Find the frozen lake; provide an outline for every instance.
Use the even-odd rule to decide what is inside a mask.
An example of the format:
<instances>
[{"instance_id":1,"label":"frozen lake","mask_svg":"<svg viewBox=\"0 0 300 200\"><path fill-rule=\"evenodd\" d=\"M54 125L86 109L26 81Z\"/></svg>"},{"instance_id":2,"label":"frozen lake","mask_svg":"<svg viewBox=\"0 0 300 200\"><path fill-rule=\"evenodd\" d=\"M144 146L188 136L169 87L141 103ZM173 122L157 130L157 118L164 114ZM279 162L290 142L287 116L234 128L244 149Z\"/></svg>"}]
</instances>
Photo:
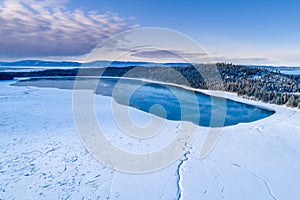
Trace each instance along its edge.
<instances>
[{"instance_id":1,"label":"frozen lake","mask_svg":"<svg viewBox=\"0 0 300 200\"><path fill-rule=\"evenodd\" d=\"M55 80L56 88L46 88L46 83L50 80L44 80L44 87L34 87L35 82L29 81L34 86L19 87L13 86L14 81L0 81L0 103L1 107L0 124L1 129L0 140L0 175L0 199L135 199L281 199L300 199L299 180L300 155L299 124L300 114L298 110L270 104L243 99L231 93L220 93L230 99L242 102L246 105L251 104L277 111L272 115L266 118L248 123L240 123L236 125L223 127L221 137L211 153L203 159L199 158L200 151L208 131L215 128L199 126L196 137L188 154L179 159L168 167L152 173L138 174L123 173L109 168L99 162L85 149L77 133L73 117L72 102L73 90L60 89L62 82ZM108 95L95 95L95 112L105 135L114 145L129 152L144 153L158 150L169 144L181 130L179 121L165 120L165 126L160 133L152 138L144 140L135 139L123 133L115 124L115 120L111 112L111 103L113 99ZM149 114L131 107L127 107L138 125L148 124ZM153 85L149 85L139 89L150 90ZM62 80L71 87L72 81ZM206 91L215 95L219 95L214 91ZM111 87L106 81L103 86Z\"/></svg>"},{"instance_id":2,"label":"frozen lake","mask_svg":"<svg viewBox=\"0 0 300 200\"><path fill-rule=\"evenodd\" d=\"M177 87L155 83L151 83L139 80L127 79L111 78L105 77L107 78L101 78L99 83L97 79L87 78L81 78L77 80L84 89L94 89L96 94L107 96L112 96L118 103L136 108L145 112L151 112L151 113L169 120L180 121L190 121L197 125L208 127L219 127L235 125L241 123L247 123L265 118L273 114L273 111L268 110L251 105L223 98L212 96L206 94ZM18 86L30 86L54 88L65 89L73 89L74 79L73 77L67 77L63 78L35 78L27 80L23 80L15 84ZM159 105L163 107L163 109L152 109L154 105ZM90 85L98 85L94 88ZM127 97L129 98L129 102L126 101Z\"/></svg>"}]
</instances>

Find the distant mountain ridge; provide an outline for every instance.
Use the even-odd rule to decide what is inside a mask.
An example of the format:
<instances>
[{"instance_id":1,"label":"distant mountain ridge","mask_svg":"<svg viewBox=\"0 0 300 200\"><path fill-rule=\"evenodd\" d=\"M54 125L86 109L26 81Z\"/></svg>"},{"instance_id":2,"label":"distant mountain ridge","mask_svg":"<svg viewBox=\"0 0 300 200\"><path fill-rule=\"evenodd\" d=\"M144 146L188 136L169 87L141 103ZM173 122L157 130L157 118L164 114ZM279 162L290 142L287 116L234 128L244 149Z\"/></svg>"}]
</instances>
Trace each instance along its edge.
<instances>
[{"instance_id":1,"label":"distant mountain ridge","mask_svg":"<svg viewBox=\"0 0 300 200\"><path fill-rule=\"evenodd\" d=\"M78 62L61 61L57 62L55 61L51 61L33 60L21 60L23 61L6 62L0 62L0 66L79 66L82 64Z\"/></svg>"},{"instance_id":2,"label":"distant mountain ridge","mask_svg":"<svg viewBox=\"0 0 300 200\"><path fill-rule=\"evenodd\" d=\"M164 63L144 62L124 61L101 61L103 60L84 63L69 61L53 61L33 60L21 60L23 61L5 62L0 62L0 66L23 66L44 67L81 67L79 66L88 67L107 67L108 65L112 67L139 66L145 66L145 67L149 66L153 67L158 66L189 66L192 64L188 63Z\"/></svg>"},{"instance_id":3,"label":"distant mountain ridge","mask_svg":"<svg viewBox=\"0 0 300 200\"><path fill-rule=\"evenodd\" d=\"M55 61L33 60L20 60L22 61L5 62L1 62L0 60L0 66L19 66L46 67L81 67L79 66L88 67L107 67L108 65L112 67L123 67L134 66L155 67L159 66L166 67L174 67L179 66L183 67L190 66L192 65L189 63L160 63L150 62L128 61L110 61L104 60L94 61L86 63L77 62L73 61ZM244 65L253 68L265 68L273 71L278 70L293 70L300 69L300 67L278 66L272 66L252 65Z\"/></svg>"}]
</instances>

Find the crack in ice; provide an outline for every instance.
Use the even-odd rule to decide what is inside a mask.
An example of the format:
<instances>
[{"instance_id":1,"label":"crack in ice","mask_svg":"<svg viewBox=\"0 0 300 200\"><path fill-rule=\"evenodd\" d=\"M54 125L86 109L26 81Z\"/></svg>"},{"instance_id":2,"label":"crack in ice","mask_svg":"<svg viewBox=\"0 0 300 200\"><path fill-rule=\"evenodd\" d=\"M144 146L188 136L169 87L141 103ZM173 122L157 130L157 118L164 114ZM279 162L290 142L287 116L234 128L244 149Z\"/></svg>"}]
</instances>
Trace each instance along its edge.
<instances>
[{"instance_id":1,"label":"crack in ice","mask_svg":"<svg viewBox=\"0 0 300 200\"><path fill-rule=\"evenodd\" d=\"M182 177L181 172L181 168L184 163L184 162L188 160L188 156L191 152L189 149L185 154L184 152L183 159L181 159L177 168L176 172L178 177L177 182L177 200L180 200L182 197L182 189L181 182L182 178L181 175Z\"/></svg>"},{"instance_id":2,"label":"crack in ice","mask_svg":"<svg viewBox=\"0 0 300 200\"><path fill-rule=\"evenodd\" d=\"M247 171L263 182L267 190L269 195L273 200L277 200L276 196L273 194L270 186L268 182L268 181L263 178L259 176L253 171L246 169L240 166L239 164L235 163L230 163L233 165L239 168L243 169Z\"/></svg>"},{"instance_id":3,"label":"crack in ice","mask_svg":"<svg viewBox=\"0 0 300 200\"><path fill-rule=\"evenodd\" d=\"M270 188L268 181L263 178L259 176L255 173L254 172L249 170L249 172L262 181L263 181L263 182L266 187L269 194L272 198L273 200L277 200L277 199L272 192L271 187Z\"/></svg>"}]
</instances>

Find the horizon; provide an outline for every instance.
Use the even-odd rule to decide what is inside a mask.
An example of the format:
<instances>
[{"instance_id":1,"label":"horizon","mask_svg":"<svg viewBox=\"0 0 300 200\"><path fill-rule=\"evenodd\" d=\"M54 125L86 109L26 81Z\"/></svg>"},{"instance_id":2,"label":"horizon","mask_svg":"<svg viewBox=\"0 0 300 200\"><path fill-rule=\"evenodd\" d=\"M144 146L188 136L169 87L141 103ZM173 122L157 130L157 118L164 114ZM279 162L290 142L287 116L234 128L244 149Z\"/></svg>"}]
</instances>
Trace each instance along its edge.
<instances>
[{"instance_id":1,"label":"horizon","mask_svg":"<svg viewBox=\"0 0 300 200\"><path fill-rule=\"evenodd\" d=\"M48 60L31 59L27 60L20 60L8 61L4 61L0 60L0 67L2 66L6 67L11 65L1 65L1 63L11 64L15 63L28 61L33 62L43 62L60 63L64 62L69 63L87 64L95 62L112 62L110 63L116 62L125 63L129 62L136 63L140 63L159 64L183 64L200 65L219 64L230 64L238 66L242 66L259 67L265 67L284 68L300 68L300 65L295 66L279 65L274 65L254 64L242 64L226 62L221 62L205 63L201 63L181 62L163 62L147 61L143 61L123 60L112 60L114 61L108 60L97 60L84 62L68 60L59 60L61 61L53 60ZM28 67L32 65L19 65L22 66L26 66ZM38 66L44 66L42 65L35 65ZM59 66L58 64L57 67Z\"/></svg>"}]
</instances>

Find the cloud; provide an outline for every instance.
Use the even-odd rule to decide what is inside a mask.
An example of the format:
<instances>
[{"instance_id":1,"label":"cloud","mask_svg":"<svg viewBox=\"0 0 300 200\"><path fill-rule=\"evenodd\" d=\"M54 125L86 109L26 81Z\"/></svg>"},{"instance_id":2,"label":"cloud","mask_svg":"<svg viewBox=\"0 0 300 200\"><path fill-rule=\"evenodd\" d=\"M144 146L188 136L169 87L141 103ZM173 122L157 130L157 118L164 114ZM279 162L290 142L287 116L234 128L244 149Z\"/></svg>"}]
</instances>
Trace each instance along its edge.
<instances>
[{"instance_id":1,"label":"cloud","mask_svg":"<svg viewBox=\"0 0 300 200\"><path fill-rule=\"evenodd\" d=\"M66 1L50 0L35 1L33 0L8 0L0 4L0 54L2 58L17 57L15 58L26 57L65 56L73 56L82 55L88 53L98 44L109 37L121 32L137 26L128 19L121 18L116 14L111 12L99 13L95 11L85 12L79 9L73 10L69 10L65 5Z\"/></svg>"},{"instance_id":2,"label":"cloud","mask_svg":"<svg viewBox=\"0 0 300 200\"><path fill-rule=\"evenodd\" d=\"M181 51L175 50L150 50L148 51L141 51L134 53L133 53L130 55L134 57L145 58L164 58L168 59L181 58L186 58L201 57L205 57L209 55L205 53L194 53Z\"/></svg>"},{"instance_id":3,"label":"cloud","mask_svg":"<svg viewBox=\"0 0 300 200\"><path fill-rule=\"evenodd\" d=\"M151 51L142 51L134 53L131 54L131 56L143 58L176 58L180 57L179 55L170 51L164 50L153 50Z\"/></svg>"}]
</instances>

